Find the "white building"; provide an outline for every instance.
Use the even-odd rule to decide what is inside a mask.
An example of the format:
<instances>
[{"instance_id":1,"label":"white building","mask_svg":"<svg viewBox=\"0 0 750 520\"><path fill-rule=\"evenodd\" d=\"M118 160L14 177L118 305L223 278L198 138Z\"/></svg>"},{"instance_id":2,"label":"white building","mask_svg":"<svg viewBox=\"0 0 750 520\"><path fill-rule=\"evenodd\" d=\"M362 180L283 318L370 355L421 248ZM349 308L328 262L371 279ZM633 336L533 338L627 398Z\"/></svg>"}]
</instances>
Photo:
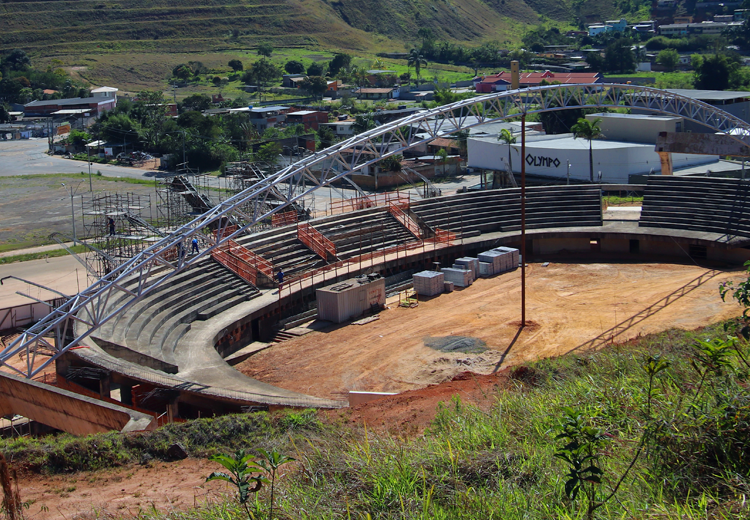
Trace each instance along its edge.
<instances>
[{"instance_id":1,"label":"white building","mask_svg":"<svg viewBox=\"0 0 750 520\"><path fill-rule=\"evenodd\" d=\"M575 139L570 133L552 136L529 136L526 145L526 174L564 179L570 171L570 179L588 181L590 173L589 164L589 142L583 138ZM639 174L658 173L661 169L661 161L652 144L647 144L599 140L594 140L592 144L593 154L594 181L621 184L628 183L630 174ZM518 144L508 145L493 138L470 137L468 141L468 167L477 169L504 170L506 163L511 162L513 171L517 173L521 171L520 139ZM718 161L718 157L712 156L685 154L672 154L673 167L675 170L691 166L714 163Z\"/></svg>"}]
</instances>

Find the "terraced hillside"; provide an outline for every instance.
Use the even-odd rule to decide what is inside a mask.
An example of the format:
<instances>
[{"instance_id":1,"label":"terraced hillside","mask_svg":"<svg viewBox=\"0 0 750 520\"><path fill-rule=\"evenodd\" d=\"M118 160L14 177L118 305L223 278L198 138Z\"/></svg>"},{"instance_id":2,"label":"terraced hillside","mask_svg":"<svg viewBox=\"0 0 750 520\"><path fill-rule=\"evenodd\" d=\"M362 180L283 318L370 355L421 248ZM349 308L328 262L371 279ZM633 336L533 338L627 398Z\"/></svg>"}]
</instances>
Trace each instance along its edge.
<instances>
[{"instance_id":1,"label":"terraced hillside","mask_svg":"<svg viewBox=\"0 0 750 520\"><path fill-rule=\"evenodd\" d=\"M618 11L613 0L243 0L69 0L25 1L7 0L0 3L0 49L21 48L40 54L106 52L195 52L249 48L264 40L278 47L313 46L357 50L373 50L373 46L403 48L415 40L418 28L429 27L441 38L467 42L493 39L509 43L518 41L526 25L538 23L543 17L558 21L573 21L577 19L599 19L616 15Z\"/></svg>"}]
</instances>

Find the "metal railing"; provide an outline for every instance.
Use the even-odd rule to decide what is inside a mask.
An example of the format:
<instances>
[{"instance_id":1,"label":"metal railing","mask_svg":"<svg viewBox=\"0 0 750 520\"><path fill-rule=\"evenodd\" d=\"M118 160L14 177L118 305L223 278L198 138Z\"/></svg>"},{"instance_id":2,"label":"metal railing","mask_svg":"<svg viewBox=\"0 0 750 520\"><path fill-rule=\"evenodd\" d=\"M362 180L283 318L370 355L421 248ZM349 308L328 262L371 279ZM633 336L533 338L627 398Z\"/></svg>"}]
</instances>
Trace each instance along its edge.
<instances>
[{"instance_id":1,"label":"metal railing","mask_svg":"<svg viewBox=\"0 0 750 520\"><path fill-rule=\"evenodd\" d=\"M392 203L410 205L410 193L400 192L392 192L378 193L365 196L354 197L337 201L332 201L330 205L331 213L342 213L377 207L385 207Z\"/></svg>"},{"instance_id":2,"label":"metal railing","mask_svg":"<svg viewBox=\"0 0 750 520\"><path fill-rule=\"evenodd\" d=\"M211 256L217 261L242 278L246 281L256 286L258 285L259 277L259 273L265 275L269 280L273 281L273 264L264 258L232 240L229 240L212 251Z\"/></svg>"},{"instance_id":3,"label":"metal railing","mask_svg":"<svg viewBox=\"0 0 750 520\"><path fill-rule=\"evenodd\" d=\"M306 223L298 223L297 230L297 238L307 247L326 261L329 256L336 258L336 248L335 244L312 226Z\"/></svg>"},{"instance_id":4,"label":"metal railing","mask_svg":"<svg viewBox=\"0 0 750 520\"><path fill-rule=\"evenodd\" d=\"M394 203L390 203L388 208L389 213L407 229L417 240L421 240L423 238L421 229L419 226L404 209L404 206L399 204ZM408 210L408 205L405 206Z\"/></svg>"},{"instance_id":5,"label":"metal railing","mask_svg":"<svg viewBox=\"0 0 750 520\"><path fill-rule=\"evenodd\" d=\"M272 227L275 228L297 223L298 221L298 215L296 211L284 211L286 212L276 213L272 215Z\"/></svg>"},{"instance_id":6,"label":"metal railing","mask_svg":"<svg viewBox=\"0 0 750 520\"><path fill-rule=\"evenodd\" d=\"M305 280L311 280L311 285L317 285L329 280L334 280L342 275L361 271L364 264L370 263L369 268L377 265L377 260L387 261L389 256L396 255L395 259L400 259L399 255L403 253L408 257L408 252L420 249L424 252L429 250L433 251L452 246L456 239L456 234L450 231L437 228L433 238L409 242L374 251L308 271L286 280L278 292L280 300L285 295L290 295L303 288ZM323 276L319 281L314 278Z\"/></svg>"}]
</instances>

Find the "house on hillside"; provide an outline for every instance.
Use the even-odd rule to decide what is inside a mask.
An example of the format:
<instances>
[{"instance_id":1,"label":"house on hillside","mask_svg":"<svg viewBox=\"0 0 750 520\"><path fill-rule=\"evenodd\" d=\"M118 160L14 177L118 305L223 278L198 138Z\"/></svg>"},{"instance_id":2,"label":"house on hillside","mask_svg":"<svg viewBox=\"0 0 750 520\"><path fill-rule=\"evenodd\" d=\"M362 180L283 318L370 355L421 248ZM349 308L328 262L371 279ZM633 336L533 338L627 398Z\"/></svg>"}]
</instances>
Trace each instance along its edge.
<instances>
[{"instance_id":1,"label":"house on hillside","mask_svg":"<svg viewBox=\"0 0 750 520\"><path fill-rule=\"evenodd\" d=\"M373 100L386 100L392 98L394 93L396 89L392 87L376 88L360 88L354 92L358 99Z\"/></svg>"},{"instance_id":2,"label":"house on hillside","mask_svg":"<svg viewBox=\"0 0 750 520\"><path fill-rule=\"evenodd\" d=\"M229 113L235 113L246 114L250 123L259 131L263 131L281 124L286 121L286 115L292 108L284 106L277 106L255 107L250 106L238 108L229 109Z\"/></svg>"},{"instance_id":3,"label":"house on hillside","mask_svg":"<svg viewBox=\"0 0 750 520\"><path fill-rule=\"evenodd\" d=\"M601 74L597 72L552 72L548 70L543 72L534 72L520 73L519 78L519 88L524 88L538 86L545 81L549 83L572 84L595 84L604 82ZM497 74L484 77L475 82L475 89L477 93L488 93L510 89L511 85L511 73L508 71L504 71Z\"/></svg>"},{"instance_id":4,"label":"house on hillside","mask_svg":"<svg viewBox=\"0 0 750 520\"><path fill-rule=\"evenodd\" d=\"M300 111L290 112L286 114L286 123L289 125L300 124L304 125L305 130L318 130L320 123L328 123L328 113L326 112L309 110L304 110Z\"/></svg>"},{"instance_id":5,"label":"house on hillside","mask_svg":"<svg viewBox=\"0 0 750 520\"><path fill-rule=\"evenodd\" d=\"M298 88L300 83L307 78L307 75L302 73L295 74L286 74L282 76L282 87L291 88Z\"/></svg>"}]
</instances>

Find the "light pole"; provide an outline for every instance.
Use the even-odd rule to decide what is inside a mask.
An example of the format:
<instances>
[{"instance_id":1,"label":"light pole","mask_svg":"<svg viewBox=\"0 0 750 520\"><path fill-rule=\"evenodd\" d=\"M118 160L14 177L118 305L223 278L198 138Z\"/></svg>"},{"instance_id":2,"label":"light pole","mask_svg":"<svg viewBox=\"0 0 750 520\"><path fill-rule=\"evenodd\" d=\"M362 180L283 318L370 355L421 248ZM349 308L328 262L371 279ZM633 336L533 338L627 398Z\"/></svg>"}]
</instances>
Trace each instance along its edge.
<instances>
[{"instance_id":1,"label":"light pole","mask_svg":"<svg viewBox=\"0 0 750 520\"><path fill-rule=\"evenodd\" d=\"M570 177L570 170L571 164L569 160L567 160L567 179L566 184L569 185Z\"/></svg>"},{"instance_id":2,"label":"light pole","mask_svg":"<svg viewBox=\"0 0 750 520\"><path fill-rule=\"evenodd\" d=\"M89 141L86 145L87 150L88 170L90 188L90 192L93 192L92 182L91 169L90 147L92 141Z\"/></svg>"},{"instance_id":3,"label":"light pole","mask_svg":"<svg viewBox=\"0 0 750 520\"><path fill-rule=\"evenodd\" d=\"M73 234L73 238L74 242L77 242L76 226L75 221L74 201L73 200L75 194L83 181L79 181L81 182L76 186L75 193L72 186L69 187L70 191L71 211L72 226ZM62 187L66 187L66 183L61 183Z\"/></svg>"}]
</instances>

